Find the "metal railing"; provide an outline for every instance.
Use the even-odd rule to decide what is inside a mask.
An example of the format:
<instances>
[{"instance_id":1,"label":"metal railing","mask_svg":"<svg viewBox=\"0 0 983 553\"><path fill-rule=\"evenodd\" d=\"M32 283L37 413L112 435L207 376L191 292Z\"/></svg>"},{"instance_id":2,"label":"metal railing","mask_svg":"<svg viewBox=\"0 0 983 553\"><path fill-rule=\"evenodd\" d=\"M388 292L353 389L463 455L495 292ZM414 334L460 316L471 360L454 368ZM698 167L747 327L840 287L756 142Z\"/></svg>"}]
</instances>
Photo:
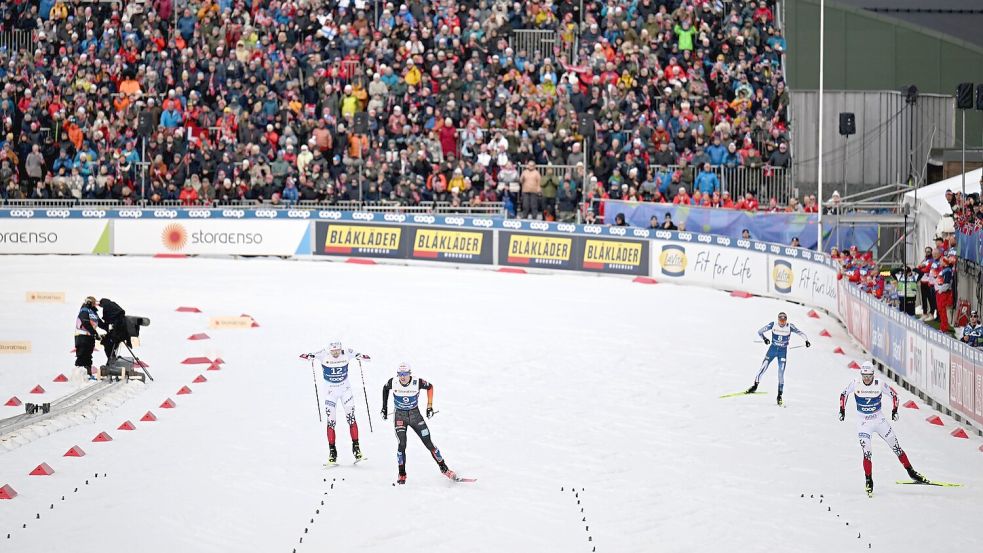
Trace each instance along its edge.
<instances>
[{"instance_id":1,"label":"metal railing","mask_svg":"<svg viewBox=\"0 0 983 553\"><path fill-rule=\"evenodd\" d=\"M154 203L144 199L129 203L114 199L91 199L87 200L63 199L49 200L2 200L0 207L9 208L48 209L122 208L126 207L149 208L161 207L182 208L209 208L226 207L351 211L406 213L459 214L494 216L505 215L504 203L500 202L487 202L475 205L463 205L455 206L450 202L429 202L416 205L404 205L393 202L361 202L357 201L323 202L314 201L280 202L245 200L198 202L189 206L178 200L166 200Z\"/></svg>"},{"instance_id":2,"label":"metal railing","mask_svg":"<svg viewBox=\"0 0 983 553\"><path fill-rule=\"evenodd\" d=\"M33 42L33 36L31 30L13 29L8 29L0 32L0 48L5 48L9 51L15 51L30 50Z\"/></svg>"},{"instance_id":3,"label":"metal railing","mask_svg":"<svg viewBox=\"0 0 983 553\"><path fill-rule=\"evenodd\" d=\"M541 64L545 58L566 63L573 63L576 50L576 41L572 44L565 43L562 38L560 32L553 30L519 29L513 31L509 38L509 45L516 54L525 50L527 60L537 65Z\"/></svg>"}]
</instances>

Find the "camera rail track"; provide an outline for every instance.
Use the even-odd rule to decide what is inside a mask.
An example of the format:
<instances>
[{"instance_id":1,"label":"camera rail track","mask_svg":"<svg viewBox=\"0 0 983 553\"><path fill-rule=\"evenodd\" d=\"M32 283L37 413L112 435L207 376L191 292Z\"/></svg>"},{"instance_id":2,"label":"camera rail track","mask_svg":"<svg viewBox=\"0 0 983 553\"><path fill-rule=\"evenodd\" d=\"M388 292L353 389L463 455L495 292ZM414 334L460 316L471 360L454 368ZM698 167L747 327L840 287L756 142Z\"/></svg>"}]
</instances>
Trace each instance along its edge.
<instances>
[{"instance_id":1,"label":"camera rail track","mask_svg":"<svg viewBox=\"0 0 983 553\"><path fill-rule=\"evenodd\" d=\"M111 382L107 380L88 386L55 401L50 403L50 411L46 413L23 414L0 420L0 440L18 430L70 412L80 407L88 405L119 386L121 382Z\"/></svg>"}]
</instances>

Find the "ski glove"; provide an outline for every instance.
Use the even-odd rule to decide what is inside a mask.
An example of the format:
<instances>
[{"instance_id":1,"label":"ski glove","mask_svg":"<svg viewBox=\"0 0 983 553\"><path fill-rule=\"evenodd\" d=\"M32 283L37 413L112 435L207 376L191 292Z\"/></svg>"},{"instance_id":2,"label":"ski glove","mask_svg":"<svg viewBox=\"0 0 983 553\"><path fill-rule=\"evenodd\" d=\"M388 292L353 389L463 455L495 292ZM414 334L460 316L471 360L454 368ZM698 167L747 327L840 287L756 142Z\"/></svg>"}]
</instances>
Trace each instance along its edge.
<instances>
[{"instance_id":1,"label":"ski glove","mask_svg":"<svg viewBox=\"0 0 983 553\"><path fill-rule=\"evenodd\" d=\"M807 348L811 347L811 342L807 340L805 342L806 349Z\"/></svg>"},{"instance_id":2,"label":"ski glove","mask_svg":"<svg viewBox=\"0 0 983 553\"><path fill-rule=\"evenodd\" d=\"M428 419L432 417L434 415L434 411L432 407L428 406L426 410L426 416Z\"/></svg>"},{"instance_id":3,"label":"ski glove","mask_svg":"<svg viewBox=\"0 0 983 553\"><path fill-rule=\"evenodd\" d=\"M763 340L766 345L770 345L770 341L767 337L763 337Z\"/></svg>"},{"instance_id":4,"label":"ski glove","mask_svg":"<svg viewBox=\"0 0 983 553\"><path fill-rule=\"evenodd\" d=\"M387 420L388 416L388 413L386 409L384 409L381 411L381 415L383 419L383 420Z\"/></svg>"},{"instance_id":5,"label":"ski glove","mask_svg":"<svg viewBox=\"0 0 983 553\"><path fill-rule=\"evenodd\" d=\"M360 353L356 354L356 359L370 361L371 359L372 358L368 355L363 353Z\"/></svg>"},{"instance_id":6,"label":"ski glove","mask_svg":"<svg viewBox=\"0 0 983 553\"><path fill-rule=\"evenodd\" d=\"M312 359L314 358L314 354L310 353L306 353L299 355L299 358L306 359Z\"/></svg>"},{"instance_id":7,"label":"ski glove","mask_svg":"<svg viewBox=\"0 0 983 553\"><path fill-rule=\"evenodd\" d=\"M897 409L896 408L892 410L891 417L893 421L897 421L898 419L899 418Z\"/></svg>"},{"instance_id":8,"label":"ski glove","mask_svg":"<svg viewBox=\"0 0 983 553\"><path fill-rule=\"evenodd\" d=\"M845 411L844 409L840 409L839 414L839 419L840 421L844 421L845 419Z\"/></svg>"}]
</instances>

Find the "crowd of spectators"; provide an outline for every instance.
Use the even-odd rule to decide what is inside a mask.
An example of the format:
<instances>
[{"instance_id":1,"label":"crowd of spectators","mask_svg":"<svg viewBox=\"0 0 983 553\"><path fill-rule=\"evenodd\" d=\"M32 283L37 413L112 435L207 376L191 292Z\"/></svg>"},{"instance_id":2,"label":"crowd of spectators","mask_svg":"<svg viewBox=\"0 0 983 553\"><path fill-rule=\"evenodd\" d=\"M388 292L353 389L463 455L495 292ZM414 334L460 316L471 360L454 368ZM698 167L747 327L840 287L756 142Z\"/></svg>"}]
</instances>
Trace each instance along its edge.
<instances>
[{"instance_id":1,"label":"crowd of spectators","mask_svg":"<svg viewBox=\"0 0 983 553\"><path fill-rule=\"evenodd\" d=\"M0 3L0 37L15 31L31 34L28 48L0 48L0 193L5 198L67 198L186 203L244 200L270 202L366 200L416 204L440 200L462 205L504 201L510 211L532 217L569 217L587 190L613 198L714 204L721 185L706 174L746 167L788 167L788 96L780 60L786 43L775 23L775 1L671 0L530 0L437 0L405 3L358 0L127 0L104 2L14 0ZM519 29L551 30L561 38L552 51L513 50L508 39ZM564 174L535 169L546 164L571 166Z\"/></svg>"}]
</instances>

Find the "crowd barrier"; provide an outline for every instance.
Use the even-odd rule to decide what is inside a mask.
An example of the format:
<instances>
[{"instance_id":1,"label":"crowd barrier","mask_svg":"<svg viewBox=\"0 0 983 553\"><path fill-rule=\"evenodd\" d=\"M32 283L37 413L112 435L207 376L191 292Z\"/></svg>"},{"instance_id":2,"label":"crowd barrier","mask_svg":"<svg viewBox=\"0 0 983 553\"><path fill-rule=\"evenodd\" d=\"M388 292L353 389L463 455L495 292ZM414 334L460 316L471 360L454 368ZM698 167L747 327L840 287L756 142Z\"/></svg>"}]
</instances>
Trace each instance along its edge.
<instances>
[{"instance_id":1,"label":"crowd barrier","mask_svg":"<svg viewBox=\"0 0 983 553\"><path fill-rule=\"evenodd\" d=\"M366 258L425 261L481 266L576 271L651 278L659 282L706 286L729 291L741 291L821 308L845 325L850 335L893 377L937 408L977 428L983 427L983 353L891 308L838 277L838 265L825 254L777 244L707 234L635 228L444 215L298 210L185 209L52 210L0 209L0 254L94 254L271 256L321 258Z\"/></svg>"}]
</instances>

